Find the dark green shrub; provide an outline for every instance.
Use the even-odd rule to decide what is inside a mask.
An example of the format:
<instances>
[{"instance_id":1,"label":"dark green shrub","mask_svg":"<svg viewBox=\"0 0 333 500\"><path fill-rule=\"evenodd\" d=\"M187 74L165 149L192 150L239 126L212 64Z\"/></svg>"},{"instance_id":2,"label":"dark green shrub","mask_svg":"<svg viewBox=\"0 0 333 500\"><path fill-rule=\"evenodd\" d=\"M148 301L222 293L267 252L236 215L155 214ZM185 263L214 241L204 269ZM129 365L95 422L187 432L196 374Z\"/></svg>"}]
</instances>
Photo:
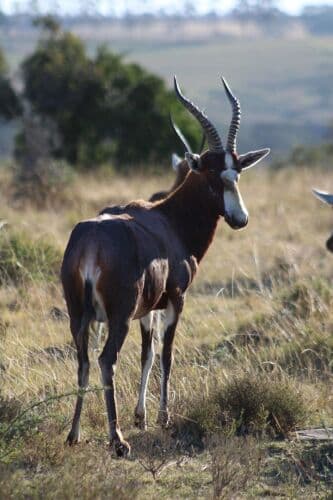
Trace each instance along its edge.
<instances>
[{"instance_id":1,"label":"dark green shrub","mask_svg":"<svg viewBox=\"0 0 333 500\"><path fill-rule=\"evenodd\" d=\"M24 84L24 94L33 112L55 124L60 139L59 144L50 151L53 157L66 159L69 163L91 168L112 158L122 165L137 165L141 163L166 161L170 152L179 146L177 138L170 126L169 111L192 144L197 143L199 134L194 121L179 103L172 92L167 89L163 80L137 64L125 63L122 56L112 52L105 47L100 47L95 57L89 57L81 40L71 33L61 31L49 19L41 25L44 30L34 53L23 62L22 69Z\"/></svg>"},{"instance_id":2,"label":"dark green shrub","mask_svg":"<svg viewBox=\"0 0 333 500\"><path fill-rule=\"evenodd\" d=\"M304 399L293 384L286 379L261 372L255 374L245 373L235 376L223 384L211 389L210 396L186 403L191 408L186 420L176 421L177 431L181 437L186 436L187 440L192 439L194 445L201 445L203 437L222 430L228 434L236 433L240 434L255 433L268 433L274 436L286 436L304 422L307 414Z\"/></svg>"}]
</instances>

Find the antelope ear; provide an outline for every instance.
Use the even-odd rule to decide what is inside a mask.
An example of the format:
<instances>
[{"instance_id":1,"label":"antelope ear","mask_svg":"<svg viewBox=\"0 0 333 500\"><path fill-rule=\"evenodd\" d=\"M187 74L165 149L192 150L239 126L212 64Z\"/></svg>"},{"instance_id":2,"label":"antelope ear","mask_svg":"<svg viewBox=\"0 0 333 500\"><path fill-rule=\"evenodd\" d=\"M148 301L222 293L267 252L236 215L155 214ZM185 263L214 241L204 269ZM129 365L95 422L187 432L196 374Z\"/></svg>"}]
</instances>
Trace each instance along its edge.
<instances>
[{"instance_id":1,"label":"antelope ear","mask_svg":"<svg viewBox=\"0 0 333 500\"><path fill-rule=\"evenodd\" d=\"M172 166L173 170L178 171L178 165L182 160L176 153L172 153Z\"/></svg>"},{"instance_id":2,"label":"antelope ear","mask_svg":"<svg viewBox=\"0 0 333 500\"><path fill-rule=\"evenodd\" d=\"M186 152L185 154L185 158L188 164L189 168L193 171L197 173L199 173L201 169L201 160L200 155L192 153Z\"/></svg>"},{"instance_id":3,"label":"antelope ear","mask_svg":"<svg viewBox=\"0 0 333 500\"><path fill-rule=\"evenodd\" d=\"M258 150L249 152L245 154L239 156L239 161L241 165L241 170L246 170L252 167L264 158L270 153L270 149L269 148L265 148L265 149Z\"/></svg>"},{"instance_id":4,"label":"antelope ear","mask_svg":"<svg viewBox=\"0 0 333 500\"><path fill-rule=\"evenodd\" d=\"M319 199L324 202L330 205L333 205L333 194L330 194L324 191L320 191L315 189L312 189L313 194Z\"/></svg>"}]
</instances>

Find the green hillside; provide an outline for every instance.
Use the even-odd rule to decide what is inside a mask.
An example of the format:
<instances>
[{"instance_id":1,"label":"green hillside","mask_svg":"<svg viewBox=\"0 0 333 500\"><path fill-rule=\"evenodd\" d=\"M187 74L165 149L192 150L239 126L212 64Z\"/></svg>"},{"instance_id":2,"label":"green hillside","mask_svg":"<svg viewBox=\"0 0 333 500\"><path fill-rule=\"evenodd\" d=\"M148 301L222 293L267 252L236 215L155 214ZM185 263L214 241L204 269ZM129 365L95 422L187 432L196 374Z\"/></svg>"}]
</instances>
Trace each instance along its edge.
<instances>
[{"instance_id":1,"label":"green hillside","mask_svg":"<svg viewBox=\"0 0 333 500\"><path fill-rule=\"evenodd\" d=\"M271 39L249 40L221 40L214 43L177 46L165 46L133 49L129 56L159 73L171 83L172 75L176 74L189 96L195 99L206 109L208 114L222 130L228 123L229 107L224 97L218 76L223 74L229 81L242 103L243 114L241 146L245 148L270 145L275 149L283 151L296 144L317 142L327 134L328 125L333 119L333 38L308 38L299 40L283 40Z\"/></svg>"}]
</instances>

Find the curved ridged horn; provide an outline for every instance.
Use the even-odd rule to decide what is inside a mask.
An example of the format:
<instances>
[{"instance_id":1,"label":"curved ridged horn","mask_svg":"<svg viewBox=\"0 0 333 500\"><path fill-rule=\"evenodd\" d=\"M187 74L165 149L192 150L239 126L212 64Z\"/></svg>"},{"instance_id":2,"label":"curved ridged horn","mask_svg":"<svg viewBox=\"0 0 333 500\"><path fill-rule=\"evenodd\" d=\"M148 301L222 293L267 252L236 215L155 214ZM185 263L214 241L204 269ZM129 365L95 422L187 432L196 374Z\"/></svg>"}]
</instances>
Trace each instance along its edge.
<instances>
[{"instance_id":1,"label":"curved ridged horn","mask_svg":"<svg viewBox=\"0 0 333 500\"><path fill-rule=\"evenodd\" d=\"M174 78L174 88L177 96L180 101L188 110L199 122L206 135L209 148L210 151L215 152L223 152L224 150L222 142L216 129L205 114L194 104L184 96L181 92L177 82L176 75Z\"/></svg>"},{"instance_id":2,"label":"curved ridged horn","mask_svg":"<svg viewBox=\"0 0 333 500\"><path fill-rule=\"evenodd\" d=\"M313 194L319 199L324 202L330 205L333 205L333 195L328 193L324 191L321 191L316 189L312 189Z\"/></svg>"},{"instance_id":3,"label":"curved ridged horn","mask_svg":"<svg viewBox=\"0 0 333 500\"><path fill-rule=\"evenodd\" d=\"M239 100L234 96L226 80L222 76L221 78L222 82L224 86L227 96L231 104L232 108L232 118L229 130L226 149L227 151L235 153L236 151L237 134L240 126L241 114L241 109Z\"/></svg>"},{"instance_id":4,"label":"curved ridged horn","mask_svg":"<svg viewBox=\"0 0 333 500\"><path fill-rule=\"evenodd\" d=\"M176 134L181 141L186 151L190 153L193 153L192 149L189 144L187 140L179 128L175 123L172 118L171 112L169 115L170 122L173 129ZM206 136L203 132L199 150L199 154L203 153L204 146L206 142Z\"/></svg>"},{"instance_id":5,"label":"curved ridged horn","mask_svg":"<svg viewBox=\"0 0 333 500\"><path fill-rule=\"evenodd\" d=\"M179 128L175 123L172 118L171 113L169 116L171 125L174 131L178 137L181 141L186 151L186 152L193 153L193 152L189 144L183 134Z\"/></svg>"}]
</instances>

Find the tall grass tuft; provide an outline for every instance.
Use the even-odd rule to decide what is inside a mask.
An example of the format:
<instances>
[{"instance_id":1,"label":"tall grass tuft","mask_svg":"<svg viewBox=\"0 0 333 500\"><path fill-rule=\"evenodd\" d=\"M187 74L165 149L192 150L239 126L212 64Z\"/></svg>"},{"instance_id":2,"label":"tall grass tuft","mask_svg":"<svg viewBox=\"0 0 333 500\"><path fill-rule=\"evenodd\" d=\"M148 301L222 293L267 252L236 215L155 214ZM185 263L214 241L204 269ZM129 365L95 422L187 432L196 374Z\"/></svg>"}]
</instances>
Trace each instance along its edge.
<instances>
[{"instance_id":1,"label":"tall grass tuft","mask_svg":"<svg viewBox=\"0 0 333 500\"><path fill-rule=\"evenodd\" d=\"M44 238L40 238L33 240L26 231L20 231L11 229L3 228L0 233L0 285L11 284L18 285L28 279L54 281L59 272L61 257L61 252L57 248Z\"/></svg>"}]
</instances>

